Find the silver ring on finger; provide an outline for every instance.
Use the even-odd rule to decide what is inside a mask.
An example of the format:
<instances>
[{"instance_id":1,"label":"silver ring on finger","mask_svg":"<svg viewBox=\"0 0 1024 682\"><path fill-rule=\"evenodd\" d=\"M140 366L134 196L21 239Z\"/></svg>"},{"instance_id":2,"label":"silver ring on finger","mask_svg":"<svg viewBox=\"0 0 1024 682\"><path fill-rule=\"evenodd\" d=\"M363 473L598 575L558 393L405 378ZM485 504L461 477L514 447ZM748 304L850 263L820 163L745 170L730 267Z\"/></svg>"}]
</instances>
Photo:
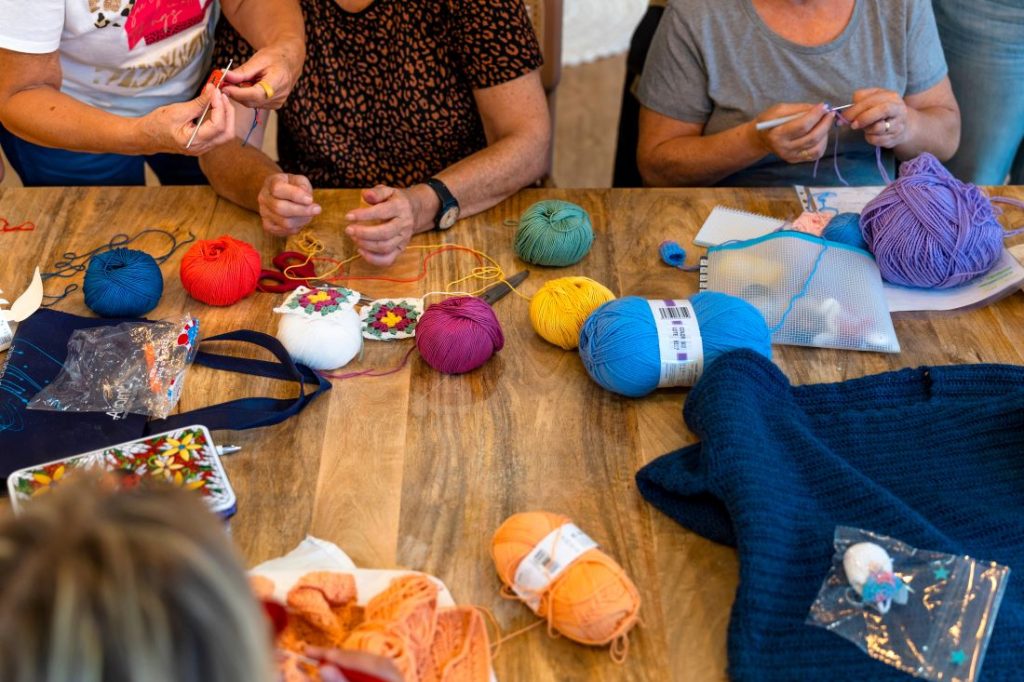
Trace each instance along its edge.
<instances>
[{"instance_id":1,"label":"silver ring on finger","mask_svg":"<svg viewBox=\"0 0 1024 682\"><path fill-rule=\"evenodd\" d=\"M885 119L884 123L885 123L884 129L886 133L889 133L891 129L891 120L889 119Z\"/></svg>"}]
</instances>

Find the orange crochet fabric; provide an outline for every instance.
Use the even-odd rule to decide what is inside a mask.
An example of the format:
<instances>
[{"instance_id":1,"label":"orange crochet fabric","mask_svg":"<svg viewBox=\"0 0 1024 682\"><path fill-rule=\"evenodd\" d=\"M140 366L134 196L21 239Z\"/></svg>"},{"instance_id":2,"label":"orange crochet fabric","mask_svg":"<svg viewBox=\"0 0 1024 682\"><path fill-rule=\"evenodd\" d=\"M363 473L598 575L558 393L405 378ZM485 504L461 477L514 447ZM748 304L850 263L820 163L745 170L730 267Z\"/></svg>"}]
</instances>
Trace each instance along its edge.
<instances>
[{"instance_id":1,"label":"orange crochet fabric","mask_svg":"<svg viewBox=\"0 0 1024 682\"><path fill-rule=\"evenodd\" d=\"M277 643L279 648L302 655L307 645L362 651L391 659L405 682L488 682L490 675L490 647L484 619L476 609L464 607L437 608L438 588L426 575L414 574L395 578L385 591L375 596L364 609L357 606L355 582L352 575L332 572L318 572L304 575L288 594L287 605L291 616ZM314 672L290 656L282 662L282 673L286 682L305 682L318 679ZM274 591L270 580L253 579L253 589L262 599Z\"/></svg>"}]
</instances>

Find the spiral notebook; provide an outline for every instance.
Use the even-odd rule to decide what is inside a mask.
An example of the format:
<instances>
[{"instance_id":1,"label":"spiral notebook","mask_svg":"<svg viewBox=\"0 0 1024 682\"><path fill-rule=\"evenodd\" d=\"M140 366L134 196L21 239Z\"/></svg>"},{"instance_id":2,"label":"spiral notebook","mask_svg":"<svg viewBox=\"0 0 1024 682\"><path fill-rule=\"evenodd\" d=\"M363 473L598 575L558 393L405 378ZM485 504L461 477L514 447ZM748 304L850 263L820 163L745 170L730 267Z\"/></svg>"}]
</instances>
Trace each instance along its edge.
<instances>
[{"instance_id":1,"label":"spiral notebook","mask_svg":"<svg viewBox=\"0 0 1024 682\"><path fill-rule=\"evenodd\" d=\"M716 206L711 212L694 239L694 244L705 247L715 246L732 241L742 241L756 238L770 233L785 225L784 220L763 215L720 206Z\"/></svg>"}]
</instances>

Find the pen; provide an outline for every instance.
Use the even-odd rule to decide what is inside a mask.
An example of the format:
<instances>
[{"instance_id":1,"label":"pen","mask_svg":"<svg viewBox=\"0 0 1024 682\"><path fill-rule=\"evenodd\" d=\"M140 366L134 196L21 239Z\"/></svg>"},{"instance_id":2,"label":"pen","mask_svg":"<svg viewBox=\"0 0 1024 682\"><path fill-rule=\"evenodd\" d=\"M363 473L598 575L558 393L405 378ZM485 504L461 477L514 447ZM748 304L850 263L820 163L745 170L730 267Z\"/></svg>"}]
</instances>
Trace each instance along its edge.
<instances>
[{"instance_id":1,"label":"pen","mask_svg":"<svg viewBox=\"0 0 1024 682\"><path fill-rule=\"evenodd\" d=\"M803 112L756 123L756 130L761 131L771 129L779 126L803 116L805 112ZM835 112L840 112L854 105L848 104L831 108L828 111Z\"/></svg>"}]
</instances>

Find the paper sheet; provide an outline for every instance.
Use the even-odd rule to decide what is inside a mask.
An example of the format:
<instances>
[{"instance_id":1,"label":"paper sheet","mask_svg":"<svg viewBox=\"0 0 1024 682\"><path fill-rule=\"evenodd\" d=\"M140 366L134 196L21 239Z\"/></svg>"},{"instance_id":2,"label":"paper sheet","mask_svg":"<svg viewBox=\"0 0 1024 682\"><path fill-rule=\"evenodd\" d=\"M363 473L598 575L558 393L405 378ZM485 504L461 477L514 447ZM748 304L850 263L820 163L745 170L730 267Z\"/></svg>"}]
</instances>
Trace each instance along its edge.
<instances>
[{"instance_id":1,"label":"paper sheet","mask_svg":"<svg viewBox=\"0 0 1024 682\"><path fill-rule=\"evenodd\" d=\"M43 296L43 286L40 273L40 269L36 267L32 281L27 289L11 304L9 309L3 309L3 304L8 302L0 298L0 320L8 322L20 322L25 320L41 307Z\"/></svg>"},{"instance_id":2,"label":"paper sheet","mask_svg":"<svg viewBox=\"0 0 1024 682\"><path fill-rule=\"evenodd\" d=\"M798 187L797 192L802 202L806 203L802 197L809 194L813 201L813 205L818 212L834 215L840 213L860 213L866 204L878 195L885 186L864 186L862 187Z\"/></svg>"}]
</instances>

